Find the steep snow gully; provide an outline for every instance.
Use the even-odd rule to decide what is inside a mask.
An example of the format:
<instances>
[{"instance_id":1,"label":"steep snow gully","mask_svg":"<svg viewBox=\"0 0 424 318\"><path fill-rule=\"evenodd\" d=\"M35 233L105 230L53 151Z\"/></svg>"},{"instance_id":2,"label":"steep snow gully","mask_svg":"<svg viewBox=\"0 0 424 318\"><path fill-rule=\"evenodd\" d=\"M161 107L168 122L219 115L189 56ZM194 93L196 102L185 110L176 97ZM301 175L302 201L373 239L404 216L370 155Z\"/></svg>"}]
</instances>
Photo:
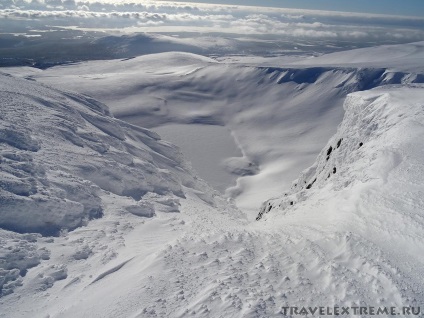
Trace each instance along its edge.
<instances>
[{"instance_id":1,"label":"steep snow gully","mask_svg":"<svg viewBox=\"0 0 424 318\"><path fill-rule=\"evenodd\" d=\"M214 72L204 66L193 73L193 62L167 74L147 76L152 96L165 99L167 107L157 118L154 109L136 108L136 100L147 94L136 95L127 109L155 121L176 119L176 123L186 123L185 110L191 118L212 118L232 127L242 147L244 155L254 163L265 158L272 148L285 149L284 145L304 144L279 153L287 154L298 149L318 159L292 183L291 189L263 203L256 222L251 222L234 204L199 178L176 146L164 141L154 132L115 118L101 99L101 91L122 79L103 73L103 83L97 73L73 88L77 93L49 86L62 75L82 79L81 69L99 62L82 63L66 70L52 69L50 74L28 69L3 70L13 75L0 74L1 111L0 116L0 318L25 317L293 317L283 311L286 306L318 306L411 307L418 308L424 304L424 185L421 180L424 173L424 90L421 54L417 59L416 73L396 67L362 69L307 67L297 69L255 68L213 64ZM217 82L212 88L221 102L228 101L228 109L219 103L212 107L207 94L187 94L177 103L182 91L172 91L171 82L155 82L165 78L181 80L177 84L199 88ZM318 155L306 140L314 134L321 133L315 142L328 143ZM261 144L267 133L275 133L261 148L256 145L249 148L248 137ZM137 91L124 85L116 85L121 97ZM327 116L343 101L344 115ZM261 100L250 90L259 86L263 95ZM233 97L223 86L234 83ZM263 102L260 110L253 106L259 100ZM225 73L224 84L216 80ZM279 119L285 125L277 130ZM323 131L316 127L329 125ZM259 82L256 71L263 75ZM356 317L370 317L365 313Z\"/></svg>"}]
</instances>

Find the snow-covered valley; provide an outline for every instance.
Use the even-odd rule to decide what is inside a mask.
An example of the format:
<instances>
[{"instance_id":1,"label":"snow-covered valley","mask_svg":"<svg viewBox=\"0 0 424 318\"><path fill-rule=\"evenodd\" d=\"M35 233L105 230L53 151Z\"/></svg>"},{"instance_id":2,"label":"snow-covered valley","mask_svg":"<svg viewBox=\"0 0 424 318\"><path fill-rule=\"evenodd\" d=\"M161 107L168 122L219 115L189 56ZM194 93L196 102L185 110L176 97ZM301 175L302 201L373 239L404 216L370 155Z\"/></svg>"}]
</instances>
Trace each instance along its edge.
<instances>
[{"instance_id":1,"label":"snow-covered valley","mask_svg":"<svg viewBox=\"0 0 424 318\"><path fill-rule=\"evenodd\" d=\"M283 65L263 66L263 59L251 64L222 62L188 53L162 53L122 60L82 62L42 70L24 67L0 69L0 164L0 317L284 317L284 306L423 306L424 246L423 158L424 112L424 46L421 42L329 54L316 58L302 58ZM166 135L184 151L161 138L154 130ZM196 126L206 127L197 137L192 133ZM207 144L185 152L195 142ZM212 145L215 133L220 141Z\"/></svg>"},{"instance_id":2,"label":"snow-covered valley","mask_svg":"<svg viewBox=\"0 0 424 318\"><path fill-rule=\"evenodd\" d=\"M199 175L227 196L234 199L239 207L253 220L262 202L285 191L301 171L314 162L316 156L335 131L343 116L343 104L346 94L388 84L424 83L424 70L421 64L423 48L422 43L404 45L386 46L331 54L317 58L301 58L278 67L262 66L263 62L260 58L257 65L246 65L220 62L189 53L165 53L149 55L124 60L94 61L55 67L43 71L30 68L4 68L5 72L32 79L60 88L65 88L89 95L109 106L113 114L118 118L159 132L171 124L186 125L177 132L167 134L172 142L187 149L186 144L195 142L198 134L183 134L194 125L223 126L232 135L234 151L228 150L228 137L214 139L224 142L218 147L208 147L194 154L188 151L184 153L195 166ZM203 157L215 157L213 166ZM376 61L374 56L388 56ZM232 153L241 155L228 157Z\"/></svg>"}]
</instances>

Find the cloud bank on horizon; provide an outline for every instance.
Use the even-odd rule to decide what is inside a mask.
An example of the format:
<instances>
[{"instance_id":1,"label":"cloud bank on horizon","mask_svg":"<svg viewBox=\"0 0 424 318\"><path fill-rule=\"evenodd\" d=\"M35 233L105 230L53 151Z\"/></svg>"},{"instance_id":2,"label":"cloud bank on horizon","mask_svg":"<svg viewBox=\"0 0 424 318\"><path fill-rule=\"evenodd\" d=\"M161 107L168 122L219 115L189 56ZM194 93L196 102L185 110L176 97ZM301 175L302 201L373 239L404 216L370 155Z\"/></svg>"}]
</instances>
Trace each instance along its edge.
<instances>
[{"instance_id":1,"label":"cloud bank on horizon","mask_svg":"<svg viewBox=\"0 0 424 318\"><path fill-rule=\"evenodd\" d=\"M17 21L30 21L46 25L65 27L76 27L81 29L114 30L124 32L192 32L261 35L310 39L322 38L326 39L374 41L379 40L396 42L401 41L417 41L424 40L424 18L367 14L275 8L220 5L194 3L155 1L144 1L139 3L128 0L124 0L118 3L111 1L45 0L3 0L0 4L0 17L4 20L2 24L17 25Z\"/></svg>"}]
</instances>

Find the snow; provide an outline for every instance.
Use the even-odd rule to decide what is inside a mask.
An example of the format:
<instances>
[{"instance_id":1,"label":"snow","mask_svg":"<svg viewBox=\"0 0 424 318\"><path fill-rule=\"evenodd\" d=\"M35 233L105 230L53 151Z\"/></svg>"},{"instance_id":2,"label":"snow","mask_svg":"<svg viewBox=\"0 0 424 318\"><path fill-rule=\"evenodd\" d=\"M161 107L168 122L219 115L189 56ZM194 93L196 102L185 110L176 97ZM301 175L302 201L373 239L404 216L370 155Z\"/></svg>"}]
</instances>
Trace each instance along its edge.
<instances>
[{"instance_id":1,"label":"snow","mask_svg":"<svg viewBox=\"0 0 424 318\"><path fill-rule=\"evenodd\" d=\"M228 160L222 162L222 158L230 158L235 157L236 161L242 154L230 132L226 127L217 125L187 124L165 124L154 129L161 137L179 146L183 154L190 162L201 178L208 181L211 186L224 193L229 184L234 184L237 176L241 175L235 168L231 168ZM224 166L225 170L221 168Z\"/></svg>"},{"instance_id":2,"label":"snow","mask_svg":"<svg viewBox=\"0 0 424 318\"><path fill-rule=\"evenodd\" d=\"M354 275L353 281L345 286L342 294L352 290L361 276L370 283L369 287L364 286L360 299L366 299L368 303L389 302L398 306L405 303L417 305L422 301L420 296L423 258L423 244L422 240L423 214L421 195L423 188L420 178L423 172L423 149L420 145L423 135L423 85L418 85L404 86L391 86L349 95L344 105L346 114L337 132L320 154L315 164L294 181L292 189L282 197L268 201L263 207L263 216L273 227L294 228L300 231L316 232L321 242L326 239L336 245L332 247L338 260L344 267L337 269L347 275ZM335 235L347 237L344 242L335 242ZM371 255L362 254L363 249L370 251ZM351 268L359 265L358 273ZM313 182L312 188L306 187Z\"/></svg>"},{"instance_id":3,"label":"snow","mask_svg":"<svg viewBox=\"0 0 424 318\"><path fill-rule=\"evenodd\" d=\"M295 61L290 64L297 65L304 65L323 66L327 65L336 66L341 65L345 66L362 67L387 68L405 72L418 73L422 73L424 69L421 62L423 57L424 42L417 42L400 45L386 45L370 48L364 48L341 52L332 53L317 57L308 58L303 61Z\"/></svg>"},{"instance_id":4,"label":"snow","mask_svg":"<svg viewBox=\"0 0 424 318\"><path fill-rule=\"evenodd\" d=\"M55 234L64 229L70 230L87 223L89 219L102 217L103 207L100 195L103 190L138 201L149 192L163 195L168 194L184 198L183 184L193 187L202 183L195 180L189 166L183 162L181 152L174 146L161 140L157 134L115 119L110 114L106 106L85 96L67 92L61 92L41 86L29 81L3 76L1 78L2 117L0 122L1 158L2 167L0 175L2 210L0 221L2 228L22 232L34 231L44 234ZM146 203L140 202L130 208L131 213L146 216L154 215L153 208ZM18 85L20 90L16 92Z\"/></svg>"},{"instance_id":5,"label":"snow","mask_svg":"<svg viewBox=\"0 0 424 318\"><path fill-rule=\"evenodd\" d=\"M52 85L90 95L108 105L115 117L136 125L164 132L167 139L179 145L200 176L228 197L235 200L238 207L254 219L261 202L282 192L305 167L313 163L315 157L335 131L343 115L342 103L348 93L388 84L417 83L424 81L419 68L413 68L406 65L421 65L424 50L421 43L387 46L336 53L295 62L282 61L279 67L270 67L259 58L258 65L226 62L220 62L194 54L172 52L142 56L127 60L93 61L55 67L39 72L30 72L26 69L8 68L4 71ZM165 131L174 124L183 125L226 127L235 142L226 141L228 137L216 138L213 128L202 128L205 133L204 142L210 144L211 139L222 140L220 147L204 146L201 151L188 153L188 144L197 144L197 134L188 139L184 132L194 128L183 128L171 136ZM234 169L225 164L232 160L251 163L254 168L249 171ZM351 63L357 55L372 62L366 63L358 58L358 63ZM377 62L372 56L381 56ZM268 63L277 62L272 57ZM210 136L205 136L208 129Z\"/></svg>"},{"instance_id":6,"label":"snow","mask_svg":"<svg viewBox=\"0 0 424 318\"><path fill-rule=\"evenodd\" d=\"M125 61L89 62L28 74L26 69L3 70L16 76L0 75L1 186L0 235L0 317L282 317L283 306L419 306L423 303L424 225L423 176L424 85L419 83L419 74L395 69L401 62L387 62L386 68L325 67L273 68L220 63L181 53L168 53L160 56L148 56ZM251 208L260 205L266 196L257 222L252 222L227 198L207 185L198 177L177 147L160 139L157 133L139 126L143 124L160 129L170 125L213 125L230 131L239 156L230 155L230 136L222 137L229 146L221 157L225 171L239 175L232 197ZM124 121L119 111L121 105L127 114L136 114L137 126ZM295 178L289 191L289 176Z\"/></svg>"},{"instance_id":7,"label":"snow","mask_svg":"<svg viewBox=\"0 0 424 318\"><path fill-rule=\"evenodd\" d=\"M15 288L22 285L22 277L26 274L28 269L39 265L41 261L49 259L50 253L46 248L37 248L37 244L33 243L37 241L37 235L33 234L26 234L22 235L15 233L1 230L0 235L0 240L1 244L0 251L0 296L4 296L12 293Z\"/></svg>"},{"instance_id":8,"label":"snow","mask_svg":"<svg viewBox=\"0 0 424 318\"><path fill-rule=\"evenodd\" d=\"M179 200L185 197L187 191L195 191L196 195L214 206L214 191L194 174L189 164L185 162L178 148L164 141L154 132L123 122L112 117L107 107L89 97L65 91L59 91L28 80L14 78L0 74L2 109L0 123L1 148L0 195L1 208L0 219L2 247L0 260L1 264L0 289L2 296L11 293L19 286L28 269L40 264L41 260L49 259L50 249L35 244L43 240L41 235L25 234L36 232L44 235L65 236L69 231L89 224L90 220L106 217L107 206L104 201L114 194L120 202L120 214L133 215L141 219L154 217L157 212L179 212ZM28 280L28 290L45 290L51 288L55 281L67 279L67 265L61 262L49 265L41 272ZM78 245L76 250L69 253L70 260L86 260L97 250L91 244ZM113 257L115 252L107 252Z\"/></svg>"}]
</instances>

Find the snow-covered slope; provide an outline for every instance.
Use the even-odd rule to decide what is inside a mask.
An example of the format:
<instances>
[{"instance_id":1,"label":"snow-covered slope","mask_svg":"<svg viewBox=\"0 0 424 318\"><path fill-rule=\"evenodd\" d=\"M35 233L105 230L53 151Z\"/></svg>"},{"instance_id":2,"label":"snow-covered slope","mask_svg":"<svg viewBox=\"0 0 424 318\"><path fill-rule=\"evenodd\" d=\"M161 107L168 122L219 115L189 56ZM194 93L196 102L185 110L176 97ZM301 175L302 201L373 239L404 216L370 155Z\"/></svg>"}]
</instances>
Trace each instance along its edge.
<instances>
[{"instance_id":1,"label":"snow-covered slope","mask_svg":"<svg viewBox=\"0 0 424 318\"><path fill-rule=\"evenodd\" d=\"M344 104L345 114L336 134L330 140L319 155L314 165L302 172L299 178L293 181L291 189L280 198L265 202L261 209L260 216L276 209L289 213L294 210L296 205L311 201L311 197L324 193L336 196L347 191L350 197L358 200L366 197L362 192L391 196L393 200L385 200L387 205L404 212L412 208L414 214L420 213L415 204L409 205L405 203L399 207L402 192L407 192L412 198L416 199L413 193L417 194L421 191L417 177L421 175L423 166L421 162L423 148L421 144L423 132L422 125L424 113L423 85L390 85L364 92L350 94ZM384 200L375 198L369 204ZM369 206L370 216L373 207ZM350 202L356 207L357 202ZM342 208L349 210L348 206Z\"/></svg>"},{"instance_id":2,"label":"snow-covered slope","mask_svg":"<svg viewBox=\"0 0 424 318\"><path fill-rule=\"evenodd\" d=\"M330 290L337 290L337 296L332 299L336 303L363 302L368 305L375 304L398 306L419 306L423 301L424 238L422 234L424 226L424 204L422 197L424 187L421 181L424 170L424 149L422 145L424 134L424 87L416 85L406 86L390 86L349 95L344 105L346 114L336 133L319 155L315 164L305 171L293 183L291 190L279 197L265 202L258 217L271 226L310 237L315 246L313 250L303 249L302 253L307 260L314 250L317 256L304 266L305 275L308 271L329 272L326 280ZM318 282L309 280L311 290Z\"/></svg>"},{"instance_id":3,"label":"snow-covered slope","mask_svg":"<svg viewBox=\"0 0 424 318\"><path fill-rule=\"evenodd\" d=\"M183 147L197 140L181 142L182 137L172 137L183 135L187 140L186 125L196 125L197 133L192 135L208 145L213 138L212 129L200 129L199 125L223 126L217 136L228 135L215 139L225 141L221 145L204 147L197 155L189 147L183 148L199 175L218 189L235 199L239 207L250 214L253 219L261 202L282 192L304 167L312 164L316 156L334 132L343 115L342 103L348 93L388 84L424 82L421 68L402 70L403 54L386 55L381 52L413 52L414 64L419 65L424 59L424 51L419 43L407 45L369 49L371 56L377 49L382 60L378 63L368 63L369 68L349 63L356 51L338 53L338 58L329 58L326 66L313 66L313 62L326 57L308 60L308 65L288 65L284 67L262 67L220 63L197 55L171 52L138 57L128 60L96 61L56 67L43 71L36 71L29 69L6 69L11 73L27 76L38 81L88 94L107 104L116 117L140 126L155 129ZM228 149L229 139L234 139L234 151L224 151L219 149ZM204 157L219 161L215 165ZM239 151L242 156L231 156Z\"/></svg>"},{"instance_id":4,"label":"snow-covered slope","mask_svg":"<svg viewBox=\"0 0 424 318\"><path fill-rule=\"evenodd\" d=\"M341 52L332 53L317 57L308 58L302 61L296 61L290 64L301 66L339 66L364 67L385 68L394 69L398 71L417 73L423 73L424 67L422 63L424 47L424 42L418 42L414 43L397 45L386 45L370 48L364 48Z\"/></svg>"},{"instance_id":5,"label":"snow-covered slope","mask_svg":"<svg viewBox=\"0 0 424 318\"><path fill-rule=\"evenodd\" d=\"M19 79L0 74L0 98L2 102L0 117L0 224L2 245L0 255L0 295L9 293L28 267L36 266L41 260L49 257L48 249L36 250L37 235L28 233L39 233L43 235L55 235L86 225L90 220L105 217L105 199L108 203L113 195L123 213L131 214L141 217L153 217L156 211L178 212L179 198L183 198L189 190L210 204L214 204L213 191L193 174L191 168L184 160L178 148L164 141L155 133L113 118L106 106L88 97L74 93L58 91L27 80ZM3 230L18 232L23 235Z\"/></svg>"},{"instance_id":6,"label":"snow-covered slope","mask_svg":"<svg viewBox=\"0 0 424 318\"><path fill-rule=\"evenodd\" d=\"M114 196L109 197L105 217L91 221L88 226L54 239L33 237L28 246L36 245L45 259L36 267L28 271L21 287L16 287L14 293L0 299L0 317L150 317L284 317L282 306L392 306L399 310L404 306L418 307L423 301L423 210L421 177L424 169L421 142L424 133L423 120L424 86L389 86L350 95L345 103L346 115L338 131L320 155L316 164L295 183L306 185L293 188L292 199L295 205L277 207L286 197L270 201L273 207L259 222L248 225L220 202L214 208L188 194L186 200L181 200L181 213L165 214L140 222L138 217L120 212L119 203ZM305 190L311 179L317 177L313 186ZM16 245L20 237L9 241Z\"/></svg>"},{"instance_id":7,"label":"snow-covered slope","mask_svg":"<svg viewBox=\"0 0 424 318\"><path fill-rule=\"evenodd\" d=\"M248 223L240 212L195 176L176 148L150 131L113 118L104 105L87 96L47 87L33 81L1 76L1 216L5 214L0 232L0 317L107 317L284 317L282 306L396 306L418 306L423 303L424 249L423 184L424 87L415 74L383 69L319 68L275 69L224 65L184 54L187 61L163 73L150 60L151 73L128 70L119 75L111 61L111 74L104 73L104 94L109 81L118 84L127 79L145 78L140 90L173 97L169 90L175 87L175 98L164 99L162 120L191 118L196 123L212 123L212 119L231 127L240 145L257 135L244 155L257 153L265 156L276 148L286 156L298 150L315 157L311 140L320 140L341 122L337 131L324 148L313 166L302 173L287 193L264 203L259 222ZM350 94L345 101L345 118L336 123L326 102L341 102L347 92L370 89ZM97 75L86 80L81 65L76 66L77 73L68 78L79 79L81 87L96 82ZM233 159L227 164L245 173L255 173L256 167ZM286 184L275 168L268 170L277 183ZM181 107L188 103L191 107L176 110L169 105L169 99ZM49 79L60 85L62 71ZM55 226L55 232L64 227L57 237L46 236ZM233 113L223 106L224 101L239 110ZM153 108L145 113L148 120L155 118ZM212 108L214 96L225 96ZM145 101L140 93L132 106ZM19 232L11 231L10 218ZM250 91L259 86L263 95ZM22 210L13 207L28 202ZM27 217L34 210L37 218ZM139 64L139 59L124 62ZM77 212L65 205L79 207ZM13 71L23 76L22 69ZM256 108L260 100L264 108ZM283 133L279 134L278 121Z\"/></svg>"},{"instance_id":8,"label":"snow-covered slope","mask_svg":"<svg viewBox=\"0 0 424 318\"><path fill-rule=\"evenodd\" d=\"M161 140L157 134L112 118L107 107L87 97L71 93L63 93L34 84L29 81L15 79L2 75L1 81L2 116L0 133L2 169L1 173L2 211L0 222L2 227L22 232L35 231L42 233L55 233L62 228L71 229L81 225L85 219L100 217L102 213L101 201L99 197L100 189L139 200L148 192L160 194L168 193L184 197L182 186L192 180L184 180L179 176L189 176L189 171L184 174L177 170L185 170L181 155L175 147Z\"/></svg>"},{"instance_id":9,"label":"snow-covered slope","mask_svg":"<svg viewBox=\"0 0 424 318\"><path fill-rule=\"evenodd\" d=\"M137 56L147 54L168 52L169 51L184 51L196 53L202 53L202 48L187 41L183 41L177 38L161 35L142 33L141 34L116 36L108 36L97 39L92 43L105 48L111 52L115 58L125 58L129 56Z\"/></svg>"}]
</instances>

